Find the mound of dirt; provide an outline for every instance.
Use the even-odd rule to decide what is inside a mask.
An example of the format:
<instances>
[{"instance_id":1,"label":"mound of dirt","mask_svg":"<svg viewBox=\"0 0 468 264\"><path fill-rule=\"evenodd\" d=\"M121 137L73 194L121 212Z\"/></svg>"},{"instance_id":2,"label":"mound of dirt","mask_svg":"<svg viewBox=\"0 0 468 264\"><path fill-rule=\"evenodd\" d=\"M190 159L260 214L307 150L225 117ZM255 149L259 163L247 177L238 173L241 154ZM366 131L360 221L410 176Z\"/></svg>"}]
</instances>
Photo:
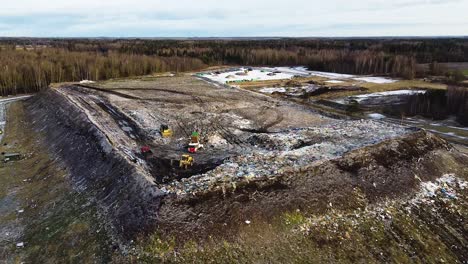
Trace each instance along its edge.
<instances>
[{"instance_id":1,"label":"mound of dirt","mask_svg":"<svg viewBox=\"0 0 468 264\"><path fill-rule=\"evenodd\" d=\"M54 90L48 90L27 101L27 109L31 120L38 133L44 134L51 153L66 164L74 189L87 194L90 199L98 203L102 214L109 223L109 231L119 239L126 240L132 238L143 230L148 230L154 226L157 212L163 194L156 188L152 180L136 170L128 160L117 154L112 145L106 137L97 127L93 125L84 113Z\"/></svg>"},{"instance_id":2,"label":"mound of dirt","mask_svg":"<svg viewBox=\"0 0 468 264\"><path fill-rule=\"evenodd\" d=\"M182 197L172 196L163 202L160 211L159 231L168 234L173 234L182 239L193 239L195 235L202 239L212 235L226 237L235 234L238 226L244 224L246 219L256 219L260 221L270 219L281 212L299 209L302 211L323 212L329 208L352 209L360 206L360 202L354 199L353 193L358 188L371 203L387 198L395 198L418 188L420 180L433 180L438 176L448 173L467 174L463 165L468 163L467 157L452 149L448 143L432 134L421 131L400 138L388 140L376 145L354 150L337 159L316 165L300 168L293 168L279 176L268 180L262 179L246 181L234 185L229 184L217 191Z\"/></svg>"}]
</instances>

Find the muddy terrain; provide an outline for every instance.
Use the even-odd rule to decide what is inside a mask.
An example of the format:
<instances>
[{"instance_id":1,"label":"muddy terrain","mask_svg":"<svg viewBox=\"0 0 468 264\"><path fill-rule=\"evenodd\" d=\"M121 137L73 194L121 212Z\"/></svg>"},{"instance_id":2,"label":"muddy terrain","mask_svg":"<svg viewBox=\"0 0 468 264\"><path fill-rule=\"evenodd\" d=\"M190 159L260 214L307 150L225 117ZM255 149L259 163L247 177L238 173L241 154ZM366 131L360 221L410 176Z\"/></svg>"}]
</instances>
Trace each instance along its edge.
<instances>
[{"instance_id":1,"label":"muddy terrain","mask_svg":"<svg viewBox=\"0 0 468 264\"><path fill-rule=\"evenodd\" d=\"M24 102L27 118L52 157L60 161L66 169L73 189L95 204L98 217L106 223L103 227L115 246L127 252L134 240L153 234L159 237L174 238L182 243L192 240L203 241L210 237L231 238L240 232L247 221L263 222L289 211L312 212L316 214L326 213L332 208L339 210L355 210L361 206L355 197L357 189L370 205L406 195L418 189L421 181L433 181L445 174L453 174L466 179L468 157L437 136L417 128L375 120L337 119L323 115L304 104L238 88L219 85L188 75L167 77L151 77L82 84L69 84L43 92ZM192 132L198 132L204 148L193 154L194 164L185 169L178 166L182 154L189 154L187 149ZM164 138L159 131L161 125L167 125L173 132L172 137ZM151 153L142 153L141 147L150 147ZM466 251L455 253L461 260Z\"/></svg>"}]
</instances>

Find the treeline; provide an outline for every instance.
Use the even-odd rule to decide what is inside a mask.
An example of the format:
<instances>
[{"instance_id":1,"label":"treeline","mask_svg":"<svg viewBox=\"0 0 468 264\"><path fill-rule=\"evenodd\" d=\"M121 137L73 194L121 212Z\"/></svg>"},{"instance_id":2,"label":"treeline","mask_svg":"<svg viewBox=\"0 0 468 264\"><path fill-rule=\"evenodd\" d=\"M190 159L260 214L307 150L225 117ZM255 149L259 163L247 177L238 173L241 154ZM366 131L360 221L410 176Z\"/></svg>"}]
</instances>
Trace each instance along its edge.
<instances>
[{"instance_id":1,"label":"treeline","mask_svg":"<svg viewBox=\"0 0 468 264\"><path fill-rule=\"evenodd\" d=\"M442 120L452 115L456 117L458 122L464 126L468 126L468 88L464 87L449 86L447 90L429 90L425 93L411 96L408 103L403 107L402 114L412 116L419 115L437 120Z\"/></svg>"},{"instance_id":2,"label":"treeline","mask_svg":"<svg viewBox=\"0 0 468 264\"><path fill-rule=\"evenodd\" d=\"M180 57L162 58L164 57L120 53L115 51L110 51L105 53L99 52L85 52L69 51L65 49L57 48L47 48L43 49L31 50L0 49L0 95L3 96L12 94L31 93L39 91L47 87L52 83L88 80L105 80L107 79L142 75L146 75L157 72L198 70L207 66L198 59L184 57Z\"/></svg>"},{"instance_id":3,"label":"treeline","mask_svg":"<svg viewBox=\"0 0 468 264\"><path fill-rule=\"evenodd\" d=\"M226 65L285 66L307 65L313 70L328 71L343 73L388 75L410 79L416 77L423 77L428 71L419 69L418 64L440 62L468 62L468 39L459 38L447 39L307 39L236 39L232 40L214 39L157 40L147 39L34 39L23 38L13 39L0 39L0 94L19 93L36 91L47 86L50 82L77 81L83 79L101 80L111 78L148 74L154 72L196 70L206 66Z\"/></svg>"}]
</instances>

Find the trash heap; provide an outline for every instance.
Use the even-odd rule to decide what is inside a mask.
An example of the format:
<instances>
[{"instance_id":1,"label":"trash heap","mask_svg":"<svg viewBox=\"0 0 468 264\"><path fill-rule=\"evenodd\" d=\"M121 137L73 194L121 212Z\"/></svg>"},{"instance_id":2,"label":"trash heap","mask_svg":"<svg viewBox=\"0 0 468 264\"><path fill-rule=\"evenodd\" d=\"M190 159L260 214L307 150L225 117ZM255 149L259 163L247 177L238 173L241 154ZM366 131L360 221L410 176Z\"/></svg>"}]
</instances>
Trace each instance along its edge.
<instances>
[{"instance_id":1,"label":"trash heap","mask_svg":"<svg viewBox=\"0 0 468 264\"><path fill-rule=\"evenodd\" d=\"M389 230L396 227L401 231L415 231L406 228L401 230L401 224L395 224L395 218L397 223L407 219L408 215L413 215L412 219L413 227L417 226L422 229L424 229L435 224L434 221L440 221L439 224L443 221L444 217L443 213L449 213L452 217L456 215L461 216L464 204L463 199L467 199L465 190L468 186L468 182L453 174L445 174L439 179L432 181L421 182L418 193L410 195L411 199L395 199L382 201L376 204L368 206L351 211L335 210L331 202L327 208L327 214L312 215L308 217L298 218L302 221L288 221L288 217L285 218L285 223L292 228L293 231L310 237L313 239L325 240L335 240L339 241L348 240L356 241L356 236L362 236L361 231L384 235L393 233ZM293 214L288 214L293 216L302 215L300 211ZM448 223L448 225L457 225L456 221ZM456 236L457 232L445 233ZM359 195L359 192L355 192L354 195ZM463 224L462 218L459 224ZM453 239L449 242L453 243ZM446 230L453 230L448 228Z\"/></svg>"},{"instance_id":2,"label":"trash heap","mask_svg":"<svg viewBox=\"0 0 468 264\"><path fill-rule=\"evenodd\" d=\"M230 158L213 170L201 175L197 175L167 184L160 187L164 192L182 195L208 192L227 186L235 187L237 183L274 178L282 174L286 171L297 171L306 166L317 164L324 161L338 158L347 152L410 133L412 129L371 120L347 121L338 120L329 124L317 127L311 127L287 130L279 133L257 134L252 135L247 141L254 146L248 153Z\"/></svg>"},{"instance_id":3,"label":"trash heap","mask_svg":"<svg viewBox=\"0 0 468 264\"><path fill-rule=\"evenodd\" d=\"M440 178L433 182L421 182L420 190L416 196L410 203L419 204L423 203L427 204L432 203L437 199L446 200L446 201L450 200L457 199L457 190L463 190L468 187L468 182L464 181L453 174L445 174Z\"/></svg>"}]
</instances>

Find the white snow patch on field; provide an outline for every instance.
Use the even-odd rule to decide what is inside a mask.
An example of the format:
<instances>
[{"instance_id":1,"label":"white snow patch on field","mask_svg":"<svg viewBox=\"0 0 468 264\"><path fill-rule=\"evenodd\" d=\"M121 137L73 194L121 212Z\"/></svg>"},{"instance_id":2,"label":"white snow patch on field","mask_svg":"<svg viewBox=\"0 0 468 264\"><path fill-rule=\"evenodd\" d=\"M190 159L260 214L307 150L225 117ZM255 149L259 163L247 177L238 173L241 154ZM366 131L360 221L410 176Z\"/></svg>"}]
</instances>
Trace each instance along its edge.
<instances>
[{"instance_id":1,"label":"white snow patch on field","mask_svg":"<svg viewBox=\"0 0 468 264\"><path fill-rule=\"evenodd\" d=\"M393 96L406 95L423 94L427 92L424 90L397 90L395 91L391 91L375 93L360 95L358 95L350 97L350 98L359 102L367 98L376 97Z\"/></svg>"},{"instance_id":2,"label":"white snow patch on field","mask_svg":"<svg viewBox=\"0 0 468 264\"><path fill-rule=\"evenodd\" d=\"M377 113L370 113L372 114L368 114L368 117L372 119L381 120L379 119L384 119L385 117L384 115Z\"/></svg>"},{"instance_id":3,"label":"white snow patch on field","mask_svg":"<svg viewBox=\"0 0 468 264\"><path fill-rule=\"evenodd\" d=\"M358 76L348 74L344 74L328 72L314 71L307 70L307 68L302 66L297 66L299 67L283 67L265 68L263 69L270 71L278 71L291 74L305 77L303 76L315 76L327 78L332 79L347 79L352 78Z\"/></svg>"},{"instance_id":4,"label":"white snow patch on field","mask_svg":"<svg viewBox=\"0 0 468 264\"><path fill-rule=\"evenodd\" d=\"M91 84L96 82L89 80L83 80L79 82L81 83L79 84Z\"/></svg>"},{"instance_id":5,"label":"white snow patch on field","mask_svg":"<svg viewBox=\"0 0 468 264\"><path fill-rule=\"evenodd\" d=\"M294 75L287 73L275 73L274 75L272 71L261 70L259 69L254 69L245 73L245 69L241 67L241 69L234 71L223 72L219 74L209 73L202 76L205 77L216 82L223 83L223 84L231 82L242 81L255 81L272 80L291 79ZM238 74L245 74L246 75L240 75Z\"/></svg>"},{"instance_id":6,"label":"white snow patch on field","mask_svg":"<svg viewBox=\"0 0 468 264\"><path fill-rule=\"evenodd\" d=\"M272 72L279 71L285 73L287 73L293 75L304 76L302 77L309 76L310 74L310 72L304 67L300 66L298 67L273 67L261 68L264 70Z\"/></svg>"},{"instance_id":7,"label":"white snow patch on field","mask_svg":"<svg viewBox=\"0 0 468 264\"><path fill-rule=\"evenodd\" d=\"M353 80L368 82L368 83L385 84L394 83L398 81L392 79L381 77L360 77L358 78L353 78Z\"/></svg>"},{"instance_id":8,"label":"white snow patch on field","mask_svg":"<svg viewBox=\"0 0 468 264\"><path fill-rule=\"evenodd\" d=\"M349 79L355 77L354 75L344 74L328 72L312 71L311 70L311 75L315 76L322 77L330 79Z\"/></svg>"},{"instance_id":9,"label":"white snow patch on field","mask_svg":"<svg viewBox=\"0 0 468 264\"><path fill-rule=\"evenodd\" d=\"M306 77L313 76L321 77L329 79L328 83L342 83L342 80L350 80L368 82L368 83L385 84L397 82L397 80L382 77L360 76L356 75L335 73L331 72L311 71L301 65L297 67L273 67L253 68L244 75L243 74L247 68L231 69L233 70L221 71L218 75L214 72L204 73L198 74L201 76L222 84L231 83L242 81L252 81L273 80L290 79L296 76Z\"/></svg>"},{"instance_id":10,"label":"white snow patch on field","mask_svg":"<svg viewBox=\"0 0 468 264\"><path fill-rule=\"evenodd\" d=\"M284 93L286 92L286 89L282 87L277 88L273 87L274 88L263 88L258 92L264 93L271 94L275 92Z\"/></svg>"}]
</instances>

